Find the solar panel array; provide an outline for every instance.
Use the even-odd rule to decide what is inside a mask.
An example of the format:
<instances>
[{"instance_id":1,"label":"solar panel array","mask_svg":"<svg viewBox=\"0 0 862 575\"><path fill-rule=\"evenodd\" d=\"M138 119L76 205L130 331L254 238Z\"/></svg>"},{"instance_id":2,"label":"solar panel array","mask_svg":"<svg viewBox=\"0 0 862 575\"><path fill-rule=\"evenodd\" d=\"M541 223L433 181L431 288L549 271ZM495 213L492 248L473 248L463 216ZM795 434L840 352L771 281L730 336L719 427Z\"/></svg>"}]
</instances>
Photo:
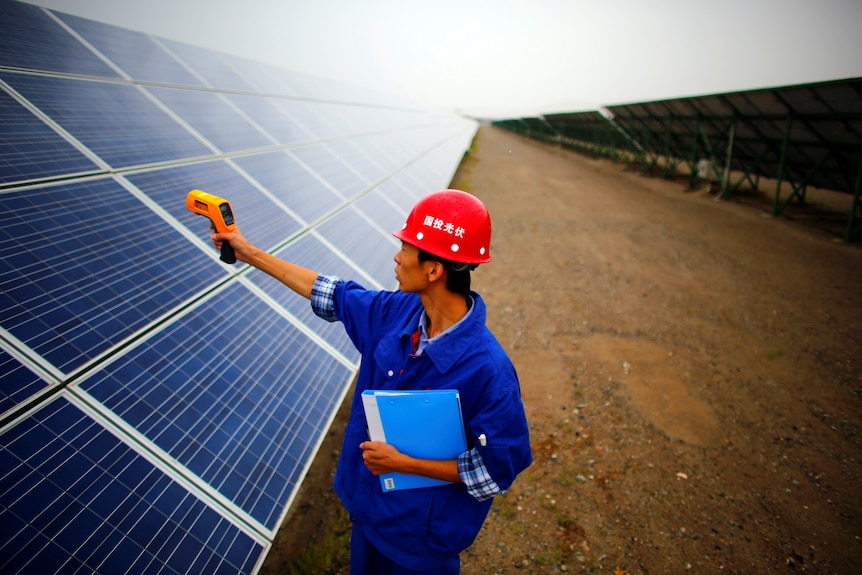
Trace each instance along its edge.
<instances>
[{"instance_id":1,"label":"solar panel array","mask_svg":"<svg viewBox=\"0 0 862 575\"><path fill-rule=\"evenodd\" d=\"M610 120L598 111L579 112L551 114L540 117L521 118L495 121L495 125L534 139L555 143L593 156L617 158L621 152L639 153L640 149L632 139Z\"/></svg>"},{"instance_id":2,"label":"solar panel array","mask_svg":"<svg viewBox=\"0 0 862 575\"><path fill-rule=\"evenodd\" d=\"M692 185L700 176L702 160L709 168L708 178L721 182L722 197L727 198L747 182L756 190L762 176L787 184L793 190L782 199L780 186L776 185L772 214L777 215L794 199L804 200L807 187L812 186L853 195L844 238L849 242L862 236L862 77L841 80L729 93L607 106L611 121L596 111L496 121L494 125L538 139L557 142L593 153L612 157L623 152L640 162L645 172L663 159L665 177L670 176L683 161L688 165Z\"/></svg>"},{"instance_id":3,"label":"solar panel array","mask_svg":"<svg viewBox=\"0 0 862 575\"><path fill-rule=\"evenodd\" d=\"M648 148L651 153L681 158L713 158L723 166L729 161L729 168L746 175L756 174L768 177L783 177L788 180L845 193L854 194L862 150L862 79L845 80L715 95L614 106L608 108L614 117L614 122Z\"/></svg>"},{"instance_id":4,"label":"solar panel array","mask_svg":"<svg viewBox=\"0 0 862 575\"><path fill-rule=\"evenodd\" d=\"M387 96L11 0L0 0L0 445L0 572L256 573L358 367L359 357L340 327L314 318L308 303L270 277L246 266L222 264L209 241L208 221L185 210L185 194L195 187L229 199L245 235L260 247L311 269L357 279L371 288L393 287L394 231L411 206L428 191L447 187L476 131L475 121L426 112Z\"/></svg>"}]
</instances>

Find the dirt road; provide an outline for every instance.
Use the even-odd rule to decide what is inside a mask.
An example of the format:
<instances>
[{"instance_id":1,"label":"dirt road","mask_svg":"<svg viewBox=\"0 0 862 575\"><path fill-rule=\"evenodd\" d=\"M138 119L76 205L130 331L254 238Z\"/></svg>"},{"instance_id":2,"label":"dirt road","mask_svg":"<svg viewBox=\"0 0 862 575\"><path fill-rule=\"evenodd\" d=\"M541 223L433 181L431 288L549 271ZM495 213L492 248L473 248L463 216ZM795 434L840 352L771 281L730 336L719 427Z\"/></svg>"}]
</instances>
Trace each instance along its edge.
<instances>
[{"instance_id":1,"label":"dirt road","mask_svg":"<svg viewBox=\"0 0 862 575\"><path fill-rule=\"evenodd\" d=\"M478 540L462 557L463 575L526 573L862 573L862 297L862 247L839 242L821 232L734 202L717 202L706 192L686 192L682 184L625 172L623 165L592 159L484 126L453 184L484 199L494 219L493 262L476 270L473 285L488 301L489 325L511 356L520 374L536 461L505 496L498 498ZM325 510L338 505L330 486L336 443L325 447L269 563L283 560L315 516L319 530Z\"/></svg>"}]
</instances>

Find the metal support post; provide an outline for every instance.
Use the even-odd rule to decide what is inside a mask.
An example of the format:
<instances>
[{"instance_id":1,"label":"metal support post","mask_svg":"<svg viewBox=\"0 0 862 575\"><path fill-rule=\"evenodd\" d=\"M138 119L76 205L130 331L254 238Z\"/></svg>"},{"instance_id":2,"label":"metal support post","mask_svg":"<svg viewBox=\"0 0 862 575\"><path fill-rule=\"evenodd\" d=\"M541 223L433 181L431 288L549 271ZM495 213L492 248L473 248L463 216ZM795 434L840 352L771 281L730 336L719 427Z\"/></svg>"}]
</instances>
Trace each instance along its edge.
<instances>
[{"instance_id":1,"label":"metal support post","mask_svg":"<svg viewBox=\"0 0 862 575\"><path fill-rule=\"evenodd\" d=\"M689 185L689 189L694 189L698 178L697 165L698 160L697 158L699 137L701 132L701 117L699 112L697 116L696 129L694 133L691 155L691 160L689 166L690 170Z\"/></svg>"},{"instance_id":2,"label":"metal support post","mask_svg":"<svg viewBox=\"0 0 862 575\"><path fill-rule=\"evenodd\" d=\"M792 116L788 116L779 164L774 202L773 203L772 215L776 216L780 214L780 191L784 174L787 151L789 144L793 118Z\"/></svg>"},{"instance_id":3,"label":"metal support post","mask_svg":"<svg viewBox=\"0 0 862 575\"><path fill-rule=\"evenodd\" d=\"M665 179L669 179L673 170L669 168L670 162L669 153L670 155L670 141L673 130L673 123L674 117L670 116L669 123L665 133L665 138L663 154L664 158L663 176Z\"/></svg>"},{"instance_id":4,"label":"metal support post","mask_svg":"<svg viewBox=\"0 0 862 575\"><path fill-rule=\"evenodd\" d=\"M728 199L729 195L727 192L730 179L732 158L733 152L735 134L738 118L735 114L729 130L728 139L728 144L726 154L726 161L721 183L720 192L717 199Z\"/></svg>"},{"instance_id":5,"label":"metal support post","mask_svg":"<svg viewBox=\"0 0 862 575\"><path fill-rule=\"evenodd\" d=\"M855 183L853 200L847 226L845 233L844 240L847 242L852 242L862 229L862 226L856 227L857 213L862 205L860 195L860 191L862 191L862 156L860 156L859 169Z\"/></svg>"}]
</instances>

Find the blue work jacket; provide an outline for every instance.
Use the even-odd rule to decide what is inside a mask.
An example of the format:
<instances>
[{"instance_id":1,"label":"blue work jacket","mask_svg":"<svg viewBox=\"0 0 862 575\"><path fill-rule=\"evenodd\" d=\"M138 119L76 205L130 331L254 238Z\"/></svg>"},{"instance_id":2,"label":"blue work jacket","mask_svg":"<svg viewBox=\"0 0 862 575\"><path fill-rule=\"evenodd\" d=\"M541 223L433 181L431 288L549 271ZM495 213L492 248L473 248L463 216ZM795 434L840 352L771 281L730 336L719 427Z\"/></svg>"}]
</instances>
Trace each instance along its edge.
<instances>
[{"instance_id":1,"label":"blue work jacket","mask_svg":"<svg viewBox=\"0 0 862 575\"><path fill-rule=\"evenodd\" d=\"M463 483L383 493L379 479L365 467L359 445L368 439L361 392L368 389L455 389L459 391L469 450L474 447L479 451L491 477L504 490L508 489L517 475L532 463L528 427L521 398L517 374L508 356L485 324L486 310L483 300L474 292L472 313L449 334L430 346L419 356L414 355L411 336L417 329L423 308L418 294L367 290L353 281L339 284L334 293L335 314L362 355L356 388L335 477L335 488L354 521L358 522L369 540L388 557L410 569L431 569L436 559L460 553L475 540L493 500L479 501L469 494ZM484 435L484 445L477 439Z\"/></svg>"}]
</instances>

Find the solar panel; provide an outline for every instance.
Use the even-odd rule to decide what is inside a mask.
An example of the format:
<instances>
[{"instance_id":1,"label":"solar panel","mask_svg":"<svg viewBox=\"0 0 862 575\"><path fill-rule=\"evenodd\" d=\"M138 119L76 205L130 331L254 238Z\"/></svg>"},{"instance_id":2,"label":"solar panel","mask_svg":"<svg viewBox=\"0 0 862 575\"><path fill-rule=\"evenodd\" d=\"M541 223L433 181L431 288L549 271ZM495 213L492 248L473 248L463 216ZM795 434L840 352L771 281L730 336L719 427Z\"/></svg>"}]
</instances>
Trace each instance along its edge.
<instances>
[{"instance_id":1,"label":"solar panel","mask_svg":"<svg viewBox=\"0 0 862 575\"><path fill-rule=\"evenodd\" d=\"M60 77L10 73L0 73L1 79L114 169L212 155L213 151L195 137L150 99L135 85Z\"/></svg>"},{"instance_id":2,"label":"solar panel","mask_svg":"<svg viewBox=\"0 0 862 575\"><path fill-rule=\"evenodd\" d=\"M272 138L279 144L288 144L311 140L309 132L291 118L279 104L277 99L254 95L229 94L225 97L243 113L260 127L268 137Z\"/></svg>"},{"instance_id":3,"label":"solar panel","mask_svg":"<svg viewBox=\"0 0 862 575\"><path fill-rule=\"evenodd\" d=\"M229 152L271 146L276 143L267 137L246 119L219 94L215 92L170 88L156 88L152 87L147 90L165 104L220 151Z\"/></svg>"},{"instance_id":4,"label":"solar panel","mask_svg":"<svg viewBox=\"0 0 862 575\"><path fill-rule=\"evenodd\" d=\"M371 156L362 146L363 142L360 138L355 140L342 140L331 142L327 144L328 148L342 161L356 171L360 173L369 181L374 182L386 177L389 172L381 163L387 161L383 152L378 153L380 160L376 157Z\"/></svg>"},{"instance_id":5,"label":"solar panel","mask_svg":"<svg viewBox=\"0 0 862 575\"><path fill-rule=\"evenodd\" d=\"M240 71L241 77L253 87L253 91L263 94L278 94L290 96L296 96L296 91L291 86L289 78L285 76L285 71L274 66L230 55L221 54L222 59L231 69Z\"/></svg>"},{"instance_id":6,"label":"solar panel","mask_svg":"<svg viewBox=\"0 0 862 575\"><path fill-rule=\"evenodd\" d=\"M654 154L671 155L693 162L702 157L714 157L719 165L725 166L732 128L733 140L729 161L731 169L745 174L784 179L799 188L811 185L849 194L859 193L855 190L862 139L862 79L830 82L609 107L615 122L635 136Z\"/></svg>"},{"instance_id":7,"label":"solar panel","mask_svg":"<svg viewBox=\"0 0 862 575\"><path fill-rule=\"evenodd\" d=\"M0 21L0 66L7 67L92 76L118 77L118 74L71 35L63 33L50 13L36 6L8 0L2 0L2 17Z\"/></svg>"},{"instance_id":8,"label":"solar panel","mask_svg":"<svg viewBox=\"0 0 862 575\"><path fill-rule=\"evenodd\" d=\"M283 150L236 158L233 162L269 191L289 209L307 223L315 221L343 201L334 187L301 165L293 155ZM281 220L281 226L288 226L287 220ZM296 230L287 229L283 237Z\"/></svg>"},{"instance_id":9,"label":"solar panel","mask_svg":"<svg viewBox=\"0 0 862 575\"><path fill-rule=\"evenodd\" d=\"M3 433L3 448L0 454L3 488L0 492L0 557L4 573L38 572L42 573L89 572L142 574L158 572L199 573L240 573L252 571L264 546L261 540L248 534L84 412L71 397L62 396Z\"/></svg>"},{"instance_id":10,"label":"solar panel","mask_svg":"<svg viewBox=\"0 0 862 575\"><path fill-rule=\"evenodd\" d=\"M37 393L45 389L48 383L0 347L0 373L4 374L0 383L0 413L10 410Z\"/></svg>"},{"instance_id":11,"label":"solar panel","mask_svg":"<svg viewBox=\"0 0 862 575\"><path fill-rule=\"evenodd\" d=\"M210 50L166 39L159 40L169 53L173 54L181 60L211 87L233 90L254 91L253 87L233 70L219 54Z\"/></svg>"},{"instance_id":12,"label":"solar panel","mask_svg":"<svg viewBox=\"0 0 862 575\"><path fill-rule=\"evenodd\" d=\"M343 126L339 127L340 119L326 114L326 105L321 102L306 102L297 100L279 99L276 103L288 117L294 119L316 140L322 140L337 137L343 133Z\"/></svg>"},{"instance_id":13,"label":"solar panel","mask_svg":"<svg viewBox=\"0 0 862 575\"><path fill-rule=\"evenodd\" d=\"M847 242L862 237L862 133L862 77L848 79L746 91L607 106L612 119L609 123L599 112L555 114L540 118L522 118L497 121L495 125L539 139L551 140L579 149L612 157L626 156L628 162L639 163L643 172L657 168L670 178L681 164L687 164L690 188L703 178L719 183L720 198L728 200L745 182L758 191L762 177L775 187L771 213L778 216L793 200L806 205L806 190L811 186L850 195L852 200L843 236Z\"/></svg>"},{"instance_id":14,"label":"solar panel","mask_svg":"<svg viewBox=\"0 0 862 575\"><path fill-rule=\"evenodd\" d=\"M447 186L478 126L472 121L422 112L392 97L9 0L0 2L0 287L0 572L257 573L357 370L360 358L340 325L319 320L305 300L268 275L240 264L224 265L209 241L208 221L185 209L186 193L196 187L230 200L242 231L259 247L322 273L337 274L376 289L393 287L394 231L419 196Z\"/></svg>"},{"instance_id":15,"label":"solar panel","mask_svg":"<svg viewBox=\"0 0 862 575\"><path fill-rule=\"evenodd\" d=\"M248 226L250 238L261 247L270 248L279 244L301 228L301 223L282 208L272 196L246 178L226 161L216 160L130 174L125 178L180 222L198 234L202 240L206 238L209 225L207 220L188 211L180 200L189 189L197 187L221 197L229 197L237 216L244 226Z\"/></svg>"},{"instance_id":16,"label":"solar panel","mask_svg":"<svg viewBox=\"0 0 862 575\"><path fill-rule=\"evenodd\" d=\"M372 222L353 206L338 213L318 226L318 231L342 253L364 270L382 286L391 286L394 278L394 264L392 259L399 244L391 234L391 230L383 230L376 222Z\"/></svg>"},{"instance_id":17,"label":"solar panel","mask_svg":"<svg viewBox=\"0 0 862 575\"><path fill-rule=\"evenodd\" d=\"M82 153L4 91L0 90L0 170L0 184L22 183L33 180L98 171L99 167Z\"/></svg>"},{"instance_id":18,"label":"solar panel","mask_svg":"<svg viewBox=\"0 0 862 575\"><path fill-rule=\"evenodd\" d=\"M412 190L415 185L410 173L402 172L381 183L376 189L377 193L384 197L389 202L395 206L399 213L407 213L419 198ZM404 222L399 220L395 222L394 231L400 228Z\"/></svg>"},{"instance_id":19,"label":"solar panel","mask_svg":"<svg viewBox=\"0 0 862 575\"><path fill-rule=\"evenodd\" d=\"M337 156L332 149L325 144L315 145L292 149L290 153L312 172L320 176L342 197L349 198L363 191L367 190L371 183L370 178L358 172L345 161Z\"/></svg>"},{"instance_id":20,"label":"solar panel","mask_svg":"<svg viewBox=\"0 0 862 575\"><path fill-rule=\"evenodd\" d=\"M138 80L166 84L193 86L205 86L204 82L194 76L192 72L179 61L161 48L153 38L143 33L121 29L109 25L67 14L56 13L57 17L68 25L127 75Z\"/></svg>"},{"instance_id":21,"label":"solar panel","mask_svg":"<svg viewBox=\"0 0 862 575\"><path fill-rule=\"evenodd\" d=\"M403 218L403 211L398 204L391 200L381 187L380 187L359 199L355 204L356 209L362 213L368 218L373 220L382 230L394 232L401 229L404 223Z\"/></svg>"},{"instance_id":22,"label":"solar panel","mask_svg":"<svg viewBox=\"0 0 862 575\"><path fill-rule=\"evenodd\" d=\"M637 145L610 121L597 111L576 113L563 113L544 116L545 121L558 134L554 138L563 145L588 152L594 155L615 157L621 151L638 152Z\"/></svg>"},{"instance_id":23,"label":"solar panel","mask_svg":"<svg viewBox=\"0 0 862 575\"><path fill-rule=\"evenodd\" d=\"M81 388L214 489L269 529L274 529L284 501L298 484L315 444L351 375L349 367L332 359L330 354L296 326L253 295L240 283L234 283L193 313L187 314L80 384Z\"/></svg>"},{"instance_id":24,"label":"solar panel","mask_svg":"<svg viewBox=\"0 0 862 575\"><path fill-rule=\"evenodd\" d=\"M250 281L296 318L312 329L334 349L350 362L357 363L360 359L357 351L350 341L340 324L321 322L314 314L308 301L297 297L274 278L257 270L253 270L249 275ZM357 268L325 244L316 234L311 233L305 235L275 254L280 257L308 268L318 270L327 270L326 273L346 278L352 278L372 288L381 287L365 274L363 270Z\"/></svg>"},{"instance_id":25,"label":"solar panel","mask_svg":"<svg viewBox=\"0 0 862 575\"><path fill-rule=\"evenodd\" d=\"M216 263L200 256L200 252L177 231L152 214L140 201L110 177L8 192L1 195L3 208L0 218L0 325L55 368L68 374L129 336L225 273Z\"/></svg>"}]
</instances>

